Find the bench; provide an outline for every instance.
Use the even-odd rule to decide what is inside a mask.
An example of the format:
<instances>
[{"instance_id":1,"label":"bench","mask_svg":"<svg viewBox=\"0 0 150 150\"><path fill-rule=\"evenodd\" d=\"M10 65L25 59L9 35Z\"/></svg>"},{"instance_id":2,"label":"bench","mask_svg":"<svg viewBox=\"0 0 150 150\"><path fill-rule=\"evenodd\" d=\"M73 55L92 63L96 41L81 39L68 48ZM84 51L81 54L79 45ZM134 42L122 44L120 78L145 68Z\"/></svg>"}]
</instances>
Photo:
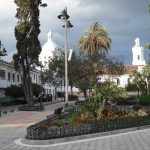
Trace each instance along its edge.
<instances>
[{"instance_id":1,"label":"bench","mask_svg":"<svg viewBox=\"0 0 150 150\"><path fill-rule=\"evenodd\" d=\"M56 114L60 115L62 112L63 107L59 107L61 108L58 108L54 110L54 114Z\"/></svg>"}]
</instances>

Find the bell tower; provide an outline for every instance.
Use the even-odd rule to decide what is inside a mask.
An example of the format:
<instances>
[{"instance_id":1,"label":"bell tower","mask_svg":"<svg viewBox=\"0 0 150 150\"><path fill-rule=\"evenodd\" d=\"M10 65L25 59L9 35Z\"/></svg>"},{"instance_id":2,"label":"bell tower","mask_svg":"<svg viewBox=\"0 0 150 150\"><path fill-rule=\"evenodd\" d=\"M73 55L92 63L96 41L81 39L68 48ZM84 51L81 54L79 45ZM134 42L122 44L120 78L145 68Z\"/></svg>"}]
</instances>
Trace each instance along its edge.
<instances>
[{"instance_id":1,"label":"bell tower","mask_svg":"<svg viewBox=\"0 0 150 150\"><path fill-rule=\"evenodd\" d=\"M145 65L144 54L144 49L140 44L140 39L138 38L135 39L135 44L133 48L132 49L133 58L132 65L136 65L140 66L141 65Z\"/></svg>"}]
</instances>

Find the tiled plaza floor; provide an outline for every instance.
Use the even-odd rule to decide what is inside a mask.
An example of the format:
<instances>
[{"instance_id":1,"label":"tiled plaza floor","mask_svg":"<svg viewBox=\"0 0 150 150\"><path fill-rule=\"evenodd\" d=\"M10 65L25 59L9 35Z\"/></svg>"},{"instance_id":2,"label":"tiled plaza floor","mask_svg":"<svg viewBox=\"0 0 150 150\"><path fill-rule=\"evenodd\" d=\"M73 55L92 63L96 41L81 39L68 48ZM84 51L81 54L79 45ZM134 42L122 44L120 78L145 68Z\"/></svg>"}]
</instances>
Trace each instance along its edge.
<instances>
[{"instance_id":1,"label":"tiled plaza floor","mask_svg":"<svg viewBox=\"0 0 150 150\"><path fill-rule=\"evenodd\" d=\"M103 137L99 137L91 139L75 141L67 143L56 144L50 145L39 145L41 146L34 145L34 146L18 144L14 143L19 139L25 136L25 132L26 128L29 124L33 123L45 118L45 117L51 113L53 113L53 110L63 104L61 103L62 104L57 104L49 106L46 106L46 110L41 112L18 112L10 113L3 115L0 118L0 150L150 150L150 141L149 143L150 135L150 129L147 129L130 133L126 133L108 136Z\"/></svg>"}]
</instances>

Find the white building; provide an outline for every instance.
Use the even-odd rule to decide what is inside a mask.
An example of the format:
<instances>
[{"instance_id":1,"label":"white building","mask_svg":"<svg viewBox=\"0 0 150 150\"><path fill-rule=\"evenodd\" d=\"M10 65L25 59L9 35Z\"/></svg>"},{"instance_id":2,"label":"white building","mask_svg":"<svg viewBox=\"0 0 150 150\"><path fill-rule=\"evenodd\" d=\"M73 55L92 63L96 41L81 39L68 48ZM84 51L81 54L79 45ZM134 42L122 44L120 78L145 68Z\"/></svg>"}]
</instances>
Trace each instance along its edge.
<instances>
[{"instance_id":1,"label":"white building","mask_svg":"<svg viewBox=\"0 0 150 150\"><path fill-rule=\"evenodd\" d=\"M53 35L51 31L47 34L47 36L48 38L46 43L42 46L42 50L39 56L39 60L42 64L44 69L48 69L48 65L50 60L53 56L53 51L59 47L54 42L52 38L53 38Z\"/></svg>"},{"instance_id":2,"label":"white building","mask_svg":"<svg viewBox=\"0 0 150 150\"><path fill-rule=\"evenodd\" d=\"M125 87L128 84L129 80L129 73L133 72L133 70L142 71L142 70L145 65L144 55L143 50L144 50L143 47L140 46L140 42L139 38L136 38L135 40L135 44L132 49L133 58L132 65L125 65L126 74L120 76L116 76L111 79L112 78L108 75L104 75L101 77L101 81L112 80L121 87ZM4 101L5 97L5 93L3 89L10 86L11 85L19 85L21 82L21 78L18 72L15 71L13 64L5 61L0 60L0 100L3 99ZM52 38L52 34L51 30L48 34L48 38L47 42L43 45L41 53L39 57L39 59L41 62L44 68L44 69L48 69L48 64L49 60L53 57L53 51L58 47L54 42ZM47 84L46 84L43 86L45 90L44 94L52 94L52 96L55 96L57 92L62 92L64 91L64 87L60 87L56 89L54 86ZM31 73L32 83L41 84L40 77L41 70L35 70L37 69L31 71Z\"/></svg>"},{"instance_id":3,"label":"white building","mask_svg":"<svg viewBox=\"0 0 150 150\"><path fill-rule=\"evenodd\" d=\"M140 44L140 39L138 38L135 39L135 44L132 49L133 60L132 61L132 65L125 65L124 68L126 73L123 75L114 77L113 79L110 79L110 77L111 76L107 75L102 76L101 80L102 82L107 80L114 80L112 81L116 83L117 85L118 83L118 86L122 87L126 87L128 84L130 79L129 78L129 74L136 70L137 71L141 72L143 69L143 68L146 64L144 58L144 49Z\"/></svg>"},{"instance_id":4,"label":"white building","mask_svg":"<svg viewBox=\"0 0 150 150\"><path fill-rule=\"evenodd\" d=\"M0 101L2 100L6 100L7 98L6 96L5 98L5 93L4 88L8 87L12 85L18 85L22 83L20 74L17 72L16 72L13 64L2 60L0 60ZM36 70L33 70L30 72L31 74L32 83L41 84L40 79L40 71Z\"/></svg>"}]
</instances>

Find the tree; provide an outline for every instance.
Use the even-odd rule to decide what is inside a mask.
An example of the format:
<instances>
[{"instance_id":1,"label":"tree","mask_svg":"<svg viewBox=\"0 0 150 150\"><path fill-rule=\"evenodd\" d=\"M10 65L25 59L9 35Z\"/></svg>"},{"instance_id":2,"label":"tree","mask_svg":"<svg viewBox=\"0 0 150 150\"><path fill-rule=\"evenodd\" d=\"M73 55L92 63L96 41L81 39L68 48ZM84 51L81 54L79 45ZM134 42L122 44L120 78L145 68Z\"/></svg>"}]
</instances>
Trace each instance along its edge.
<instances>
[{"instance_id":1,"label":"tree","mask_svg":"<svg viewBox=\"0 0 150 150\"><path fill-rule=\"evenodd\" d=\"M150 64L148 64L144 67L143 72L142 74L145 81L146 82L147 94L150 95Z\"/></svg>"},{"instance_id":2,"label":"tree","mask_svg":"<svg viewBox=\"0 0 150 150\"><path fill-rule=\"evenodd\" d=\"M113 81L113 77L119 76L123 74L124 74L125 68L124 69L124 64L122 59L118 57L109 56L108 54L108 56L104 54L103 56L102 54L99 64L99 75L101 74L106 75L106 74L110 76L112 81Z\"/></svg>"},{"instance_id":3,"label":"tree","mask_svg":"<svg viewBox=\"0 0 150 150\"><path fill-rule=\"evenodd\" d=\"M79 48L81 53L82 53L86 52L87 56L88 56L89 60L94 62L98 60L99 59L99 55L104 52L108 52L110 50L111 40L105 28L102 26L97 22L96 22L92 24L86 31L84 35L80 38L79 43Z\"/></svg>"},{"instance_id":4,"label":"tree","mask_svg":"<svg viewBox=\"0 0 150 150\"><path fill-rule=\"evenodd\" d=\"M39 7L41 3L41 0L16 0L14 1L17 6L17 9L16 18L19 20L15 28L15 35L17 42L16 46L17 50L17 52L13 57L15 69L20 72L21 76L22 76L23 86L25 97L29 106L33 106L34 102L33 101L33 96L32 83L30 75L30 71L31 71L33 66L35 65L39 65L38 58L41 51L41 47L38 38L40 31L39 26L40 28L39 17Z\"/></svg>"},{"instance_id":5,"label":"tree","mask_svg":"<svg viewBox=\"0 0 150 150\"><path fill-rule=\"evenodd\" d=\"M39 97L40 93L42 93L44 90L44 88L40 85L33 83L32 84L33 93L35 97Z\"/></svg>"},{"instance_id":6,"label":"tree","mask_svg":"<svg viewBox=\"0 0 150 150\"><path fill-rule=\"evenodd\" d=\"M147 85L145 79L146 78L142 75L144 74L136 71L134 72L130 75L130 77L132 80L131 84L135 84L138 90L138 96L139 94L139 90L142 94L143 95L147 95Z\"/></svg>"},{"instance_id":7,"label":"tree","mask_svg":"<svg viewBox=\"0 0 150 150\"><path fill-rule=\"evenodd\" d=\"M150 44L146 44L145 47L146 48L150 50ZM149 7L149 14L150 12L150 3L148 7ZM149 56L150 56L150 55L149 54Z\"/></svg>"},{"instance_id":8,"label":"tree","mask_svg":"<svg viewBox=\"0 0 150 150\"><path fill-rule=\"evenodd\" d=\"M57 87L62 86L64 83L64 79L65 71L64 66L65 68L64 63L65 65L64 60L65 60L64 57L64 52L60 49L55 49L54 53L53 51L53 56L54 57L50 58L49 63L49 68L42 73L42 79L43 83L50 84L48 85L52 85L56 88L54 89L57 90Z\"/></svg>"}]
</instances>

